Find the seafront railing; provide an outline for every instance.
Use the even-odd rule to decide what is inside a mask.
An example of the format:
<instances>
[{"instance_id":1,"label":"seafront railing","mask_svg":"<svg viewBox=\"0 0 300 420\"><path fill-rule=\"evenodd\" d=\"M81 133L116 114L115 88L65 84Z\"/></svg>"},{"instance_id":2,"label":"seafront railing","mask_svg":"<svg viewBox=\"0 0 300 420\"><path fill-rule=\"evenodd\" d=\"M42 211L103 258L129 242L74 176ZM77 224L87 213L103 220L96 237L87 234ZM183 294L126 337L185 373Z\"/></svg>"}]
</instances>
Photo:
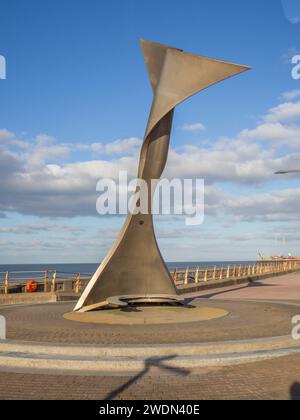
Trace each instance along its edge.
<instances>
[{"instance_id":1,"label":"seafront railing","mask_svg":"<svg viewBox=\"0 0 300 420\"><path fill-rule=\"evenodd\" d=\"M77 273L66 273L51 269L40 271L12 271L0 272L0 294L3 294L28 292L28 285L34 283L36 284L36 292L55 292L60 290L80 293L81 289L81 282L87 283L90 279L92 275Z\"/></svg>"},{"instance_id":2,"label":"seafront railing","mask_svg":"<svg viewBox=\"0 0 300 420\"><path fill-rule=\"evenodd\" d=\"M183 270L177 268L171 273L174 283L178 288L183 289L193 285L209 284L224 282L232 280L257 278L270 275L270 276L300 269L300 261L294 260L284 260L282 261L261 261L250 264L241 264L217 266L193 267L187 267ZM12 271L0 272L0 293L5 295L13 293L45 292L46 293L59 291L78 294L82 292L91 278L91 274L77 273L66 273L51 269L40 271ZM28 286L33 283L36 286L32 289Z\"/></svg>"},{"instance_id":3,"label":"seafront railing","mask_svg":"<svg viewBox=\"0 0 300 420\"><path fill-rule=\"evenodd\" d=\"M172 275L174 283L178 286L186 286L190 284L195 284L231 280L235 280L243 278L249 278L263 276L270 274L282 273L293 270L300 269L300 261L286 260L288 261L261 261L250 264L244 264L226 265L201 268L200 266L193 269L187 268L183 271L175 268Z\"/></svg>"}]
</instances>

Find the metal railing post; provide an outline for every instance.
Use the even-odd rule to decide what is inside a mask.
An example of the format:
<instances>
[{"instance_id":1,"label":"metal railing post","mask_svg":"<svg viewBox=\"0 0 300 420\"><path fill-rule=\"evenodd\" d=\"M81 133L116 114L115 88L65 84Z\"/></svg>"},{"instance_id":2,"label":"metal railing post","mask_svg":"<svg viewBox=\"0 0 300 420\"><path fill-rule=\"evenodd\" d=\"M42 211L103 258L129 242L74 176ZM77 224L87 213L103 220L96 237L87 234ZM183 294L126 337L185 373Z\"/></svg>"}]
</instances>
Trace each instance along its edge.
<instances>
[{"instance_id":1,"label":"metal railing post","mask_svg":"<svg viewBox=\"0 0 300 420\"><path fill-rule=\"evenodd\" d=\"M207 282L208 280L208 267L206 267L204 275L204 282Z\"/></svg>"},{"instance_id":2,"label":"metal railing post","mask_svg":"<svg viewBox=\"0 0 300 420\"><path fill-rule=\"evenodd\" d=\"M9 272L7 271L5 275L4 291L4 293L6 296L9 292Z\"/></svg>"},{"instance_id":3,"label":"metal railing post","mask_svg":"<svg viewBox=\"0 0 300 420\"><path fill-rule=\"evenodd\" d=\"M216 267L215 265L213 271L212 276L212 280L214 280L215 282L216 278Z\"/></svg>"},{"instance_id":4,"label":"metal railing post","mask_svg":"<svg viewBox=\"0 0 300 420\"><path fill-rule=\"evenodd\" d=\"M185 271L184 284L187 285L188 283L189 269L189 267L187 267Z\"/></svg>"},{"instance_id":5,"label":"metal railing post","mask_svg":"<svg viewBox=\"0 0 300 420\"><path fill-rule=\"evenodd\" d=\"M75 291L76 293L80 293L81 289L81 277L80 273L78 273L76 278L76 282Z\"/></svg>"},{"instance_id":6,"label":"metal railing post","mask_svg":"<svg viewBox=\"0 0 300 420\"><path fill-rule=\"evenodd\" d=\"M56 291L56 283L57 273L55 270L53 273L52 282L51 291L54 292Z\"/></svg>"},{"instance_id":7,"label":"metal railing post","mask_svg":"<svg viewBox=\"0 0 300 420\"><path fill-rule=\"evenodd\" d=\"M199 280L199 272L200 268L198 265L195 272L195 284L198 284Z\"/></svg>"},{"instance_id":8,"label":"metal railing post","mask_svg":"<svg viewBox=\"0 0 300 420\"><path fill-rule=\"evenodd\" d=\"M48 275L48 271L46 270L44 274L44 292L47 292L47 287Z\"/></svg>"},{"instance_id":9,"label":"metal railing post","mask_svg":"<svg viewBox=\"0 0 300 420\"><path fill-rule=\"evenodd\" d=\"M178 271L176 267L175 267L172 278L175 285L177 283L177 279Z\"/></svg>"}]
</instances>

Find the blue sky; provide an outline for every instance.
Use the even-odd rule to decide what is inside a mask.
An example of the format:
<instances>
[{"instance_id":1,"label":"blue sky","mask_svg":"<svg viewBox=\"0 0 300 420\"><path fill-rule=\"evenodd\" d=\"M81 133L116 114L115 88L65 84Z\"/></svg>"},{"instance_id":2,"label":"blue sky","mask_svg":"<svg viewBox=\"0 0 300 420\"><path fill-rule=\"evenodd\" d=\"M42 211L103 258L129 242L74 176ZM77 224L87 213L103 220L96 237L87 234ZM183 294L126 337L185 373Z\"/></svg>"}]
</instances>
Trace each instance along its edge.
<instances>
[{"instance_id":1,"label":"blue sky","mask_svg":"<svg viewBox=\"0 0 300 420\"><path fill-rule=\"evenodd\" d=\"M152 94L139 44L141 38L176 46L193 53L252 66L253 70L217 85L194 97L176 109L170 156L166 172L167 176L204 177L206 184L206 217L203 225L195 228L186 227L182 220L158 217L156 221L157 237L166 260L254 259L258 249L266 253L300 253L299 217L300 183L296 177L275 178L272 171L285 166L300 166L300 81L291 77L291 57L299 53L300 12L298 0L229 1L213 0L153 0L149 2L142 0L70 0L34 1L0 0L0 54L5 56L7 64L7 80L0 80L0 263L69 262L97 262L104 256L122 223L123 218L99 217L95 210L97 178L116 175L119 169L127 169L134 177L137 165L138 153L152 99ZM193 125L202 123L205 129L193 130Z\"/></svg>"}]
</instances>

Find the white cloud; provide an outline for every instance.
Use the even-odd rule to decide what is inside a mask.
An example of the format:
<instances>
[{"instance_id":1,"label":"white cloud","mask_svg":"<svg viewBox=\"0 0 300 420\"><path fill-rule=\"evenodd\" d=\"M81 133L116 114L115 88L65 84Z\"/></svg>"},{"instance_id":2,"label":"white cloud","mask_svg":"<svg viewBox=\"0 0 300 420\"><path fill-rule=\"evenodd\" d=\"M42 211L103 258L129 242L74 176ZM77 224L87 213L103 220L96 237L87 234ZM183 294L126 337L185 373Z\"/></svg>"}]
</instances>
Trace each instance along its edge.
<instances>
[{"instance_id":1,"label":"white cloud","mask_svg":"<svg viewBox=\"0 0 300 420\"><path fill-rule=\"evenodd\" d=\"M138 156L116 157L111 160L88 160L83 162L65 163L61 162L61 155L70 151L55 143L43 145L36 141L25 153L14 154L9 151L0 151L0 212L16 212L33 215L54 217L59 216L96 215L95 203L97 198L96 183L101 178L117 178L120 170L127 170L129 177L135 177L137 172ZM299 157L293 154L283 158L274 158L260 148L259 144L251 144L246 140L222 140L209 149L194 146L186 147L181 152L171 149L165 175L169 177L190 178L195 177L204 178L207 185L217 182L227 181L236 184L258 184L273 177L273 172L295 163ZM113 141L111 148L107 145L110 150L121 151ZM51 156L55 163L47 163ZM134 140L130 145L136 145ZM120 144L123 147L126 142Z\"/></svg>"},{"instance_id":2,"label":"white cloud","mask_svg":"<svg viewBox=\"0 0 300 420\"><path fill-rule=\"evenodd\" d=\"M26 149L29 145L29 143L25 141L17 139L14 133L13 133L6 129L0 129L0 147L2 147L9 144L10 146L14 146L17 148Z\"/></svg>"},{"instance_id":3,"label":"white cloud","mask_svg":"<svg viewBox=\"0 0 300 420\"><path fill-rule=\"evenodd\" d=\"M142 140L138 138L132 137L124 140L119 140L109 143L104 146L105 153L112 155L120 155L122 154L126 156L131 155L137 153L140 149L142 142Z\"/></svg>"},{"instance_id":4,"label":"white cloud","mask_svg":"<svg viewBox=\"0 0 300 420\"><path fill-rule=\"evenodd\" d=\"M296 24L300 23L300 17L296 16L294 17L292 17L289 19L292 24Z\"/></svg>"},{"instance_id":5,"label":"white cloud","mask_svg":"<svg viewBox=\"0 0 300 420\"><path fill-rule=\"evenodd\" d=\"M75 147L87 150L90 150L95 153L101 155L120 155L129 156L134 155L138 153L141 147L142 141L141 139L135 137L131 137L126 139L118 140L108 143L103 143L99 142L97 143L93 143L90 145L75 145Z\"/></svg>"},{"instance_id":6,"label":"white cloud","mask_svg":"<svg viewBox=\"0 0 300 420\"><path fill-rule=\"evenodd\" d=\"M11 132L6 129L0 129L0 139L1 143L3 141L11 140L14 139L15 136L14 133Z\"/></svg>"},{"instance_id":7,"label":"white cloud","mask_svg":"<svg viewBox=\"0 0 300 420\"><path fill-rule=\"evenodd\" d=\"M61 224L50 224L47 223L43 224L22 224L11 227L0 227L0 233L24 234L33 234L39 232L52 232L50 231L58 232L62 232L77 233L83 230L79 227L69 226Z\"/></svg>"},{"instance_id":8,"label":"white cloud","mask_svg":"<svg viewBox=\"0 0 300 420\"><path fill-rule=\"evenodd\" d=\"M6 149L0 151L0 213L11 212L18 212L24 214L53 217L60 216L70 217L78 215L97 215L95 205L97 197L96 184L101 177L117 178L120 170L128 170L130 176L136 176L137 166L137 157L122 157L109 160L89 160L81 162L67 163L63 161L71 153L72 147L60 145L46 135L30 143L30 147L24 151L16 153L9 150L10 144L6 145ZM133 147L133 142L125 143L117 146L122 147L126 144L128 150L129 146ZM116 150L116 143L111 147Z\"/></svg>"},{"instance_id":9,"label":"white cloud","mask_svg":"<svg viewBox=\"0 0 300 420\"><path fill-rule=\"evenodd\" d=\"M223 203L224 207L228 213L234 215L234 221L255 221L274 222L295 221L299 221L300 195L300 188L289 189L277 190L270 191L269 193L258 194L251 196L229 196Z\"/></svg>"},{"instance_id":10,"label":"white cloud","mask_svg":"<svg viewBox=\"0 0 300 420\"><path fill-rule=\"evenodd\" d=\"M36 147L32 151L32 149L28 151L27 164L31 166L41 166L45 164L45 162L56 161L62 161L68 157L70 153L70 149L67 147L54 144L48 144L38 143Z\"/></svg>"},{"instance_id":11,"label":"white cloud","mask_svg":"<svg viewBox=\"0 0 300 420\"><path fill-rule=\"evenodd\" d=\"M166 176L171 177L190 178L197 177L204 178L206 183L211 183L223 181L248 184L259 182L263 179L269 179L272 175L272 167L274 163L272 160L265 160L263 151L259 154L260 149L255 146L251 145L247 148L247 142L237 141L232 141L231 148L224 147L207 149L199 147L188 147L181 154L174 150L170 150L169 158L166 170Z\"/></svg>"},{"instance_id":12,"label":"white cloud","mask_svg":"<svg viewBox=\"0 0 300 420\"><path fill-rule=\"evenodd\" d=\"M265 123L257 126L256 128L243 130L240 134L240 138L266 141L277 142L283 145L287 145L291 147L300 147L300 127L292 125L284 125L279 122L275 122L271 123Z\"/></svg>"},{"instance_id":13,"label":"white cloud","mask_svg":"<svg viewBox=\"0 0 300 420\"><path fill-rule=\"evenodd\" d=\"M205 125L200 122L196 123L190 124L184 124L179 128L183 131L192 132L197 132L206 130L205 129Z\"/></svg>"},{"instance_id":14,"label":"white cloud","mask_svg":"<svg viewBox=\"0 0 300 420\"><path fill-rule=\"evenodd\" d=\"M269 113L265 116L264 120L269 123L274 123L286 121L290 121L299 120L300 118L300 102L287 102L270 109Z\"/></svg>"},{"instance_id":15,"label":"white cloud","mask_svg":"<svg viewBox=\"0 0 300 420\"><path fill-rule=\"evenodd\" d=\"M40 145L50 145L55 143L55 138L46 134L39 134L41 135L37 135L35 139L36 143Z\"/></svg>"},{"instance_id":16,"label":"white cloud","mask_svg":"<svg viewBox=\"0 0 300 420\"><path fill-rule=\"evenodd\" d=\"M95 205L97 197L96 184L100 178L117 178L120 170L127 170L129 177L135 177L137 173L138 157L142 140L135 137L114 141L109 143L73 144L59 144L53 137L43 134L30 141L21 140L27 147L18 145L17 135L3 128L0 132L0 216L7 212L15 212L32 215L54 217L61 216L65 217L97 215ZM286 102L270 110L263 118L264 122L253 128L248 128L238 133L235 138L223 138L204 146L187 145L183 148L170 150L168 162L164 176L184 178L204 178L207 188L221 182L226 182L236 186L262 186L265 182L274 179L273 173L277 170L300 166L300 154L291 148L300 146L300 127L295 124L300 103ZM214 201L210 198L208 204L212 212L225 205L223 201ZM72 152L85 151L85 160L72 162ZM286 92L282 95L287 98L296 97L296 93ZM237 207L227 207L228 209L235 215ZM95 160L95 153L100 155L101 159ZM287 120L293 121L292 125Z\"/></svg>"},{"instance_id":17,"label":"white cloud","mask_svg":"<svg viewBox=\"0 0 300 420\"><path fill-rule=\"evenodd\" d=\"M300 97L300 89L295 89L297 90L293 90L285 92L281 94L280 98L286 101L292 101Z\"/></svg>"}]
</instances>

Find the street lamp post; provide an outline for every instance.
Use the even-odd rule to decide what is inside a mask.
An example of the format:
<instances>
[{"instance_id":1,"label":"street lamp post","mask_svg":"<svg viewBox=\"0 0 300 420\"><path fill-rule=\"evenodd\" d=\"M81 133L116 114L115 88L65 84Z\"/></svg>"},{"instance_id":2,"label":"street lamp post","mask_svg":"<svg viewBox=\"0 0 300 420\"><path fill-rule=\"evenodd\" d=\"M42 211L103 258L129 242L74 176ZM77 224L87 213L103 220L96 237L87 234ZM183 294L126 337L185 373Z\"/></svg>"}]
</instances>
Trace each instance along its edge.
<instances>
[{"instance_id":1,"label":"street lamp post","mask_svg":"<svg viewBox=\"0 0 300 420\"><path fill-rule=\"evenodd\" d=\"M275 175L280 175L292 173L300 173L300 170L283 170L275 172Z\"/></svg>"}]
</instances>

